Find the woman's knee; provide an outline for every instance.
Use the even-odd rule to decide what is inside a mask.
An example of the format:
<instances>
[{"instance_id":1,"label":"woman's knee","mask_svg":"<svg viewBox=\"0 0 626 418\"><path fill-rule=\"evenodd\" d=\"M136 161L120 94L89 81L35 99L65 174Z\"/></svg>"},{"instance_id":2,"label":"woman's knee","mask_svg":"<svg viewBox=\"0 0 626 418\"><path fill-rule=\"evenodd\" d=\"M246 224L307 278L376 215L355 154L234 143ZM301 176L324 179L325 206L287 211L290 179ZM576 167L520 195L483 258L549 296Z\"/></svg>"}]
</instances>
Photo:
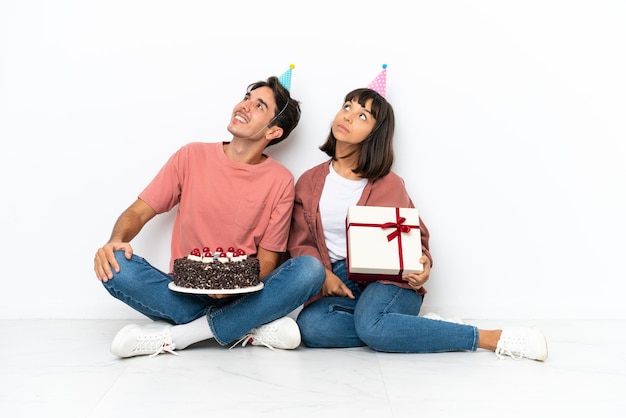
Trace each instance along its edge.
<instances>
[{"instance_id":1,"label":"woman's knee","mask_svg":"<svg viewBox=\"0 0 626 418\"><path fill-rule=\"evenodd\" d=\"M355 321L355 327L356 333L360 340L366 345L374 350L379 351L388 351L388 347L389 339L385 333L378 329L374 326L357 326Z\"/></svg>"},{"instance_id":2,"label":"woman's knee","mask_svg":"<svg viewBox=\"0 0 626 418\"><path fill-rule=\"evenodd\" d=\"M367 345L375 349L380 346L384 341L380 340L384 338L384 330L378 329L382 319L383 312L374 312L361 305L355 309L354 318L354 322L355 330L359 338Z\"/></svg>"},{"instance_id":3,"label":"woman's knee","mask_svg":"<svg viewBox=\"0 0 626 418\"><path fill-rule=\"evenodd\" d=\"M317 339L318 341L319 332L318 328L320 321L319 313L317 309L310 309L310 307L305 307L299 314L296 322L300 330L302 341L306 347L314 347L318 346Z\"/></svg>"}]
</instances>

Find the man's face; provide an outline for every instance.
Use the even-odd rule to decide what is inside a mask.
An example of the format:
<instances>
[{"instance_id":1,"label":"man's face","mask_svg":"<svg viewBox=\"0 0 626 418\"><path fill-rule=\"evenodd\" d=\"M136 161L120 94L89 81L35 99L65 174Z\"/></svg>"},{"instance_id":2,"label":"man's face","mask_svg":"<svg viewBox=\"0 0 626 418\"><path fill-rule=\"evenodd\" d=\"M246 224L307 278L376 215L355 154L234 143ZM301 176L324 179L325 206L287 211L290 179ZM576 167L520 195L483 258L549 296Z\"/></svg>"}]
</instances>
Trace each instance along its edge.
<instances>
[{"instance_id":1,"label":"man's face","mask_svg":"<svg viewBox=\"0 0 626 418\"><path fill-rule=\"evenodd\" d=\"M235 137L244 138L257 139L263 137L267 130L267 126L275 115L276 104L273 92L269 87L261 87L247 93L244 97L242 101L233 107L233 113L228 128L229 132Z\"/></svg>"}]
</instances>

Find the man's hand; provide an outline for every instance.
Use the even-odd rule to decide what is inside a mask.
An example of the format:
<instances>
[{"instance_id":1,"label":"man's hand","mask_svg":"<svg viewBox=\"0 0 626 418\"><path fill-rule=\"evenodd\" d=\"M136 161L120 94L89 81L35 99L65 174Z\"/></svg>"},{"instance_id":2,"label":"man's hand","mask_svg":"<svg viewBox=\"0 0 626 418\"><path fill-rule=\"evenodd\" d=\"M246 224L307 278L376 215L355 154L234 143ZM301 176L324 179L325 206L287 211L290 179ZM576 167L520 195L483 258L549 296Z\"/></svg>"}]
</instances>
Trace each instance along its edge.
<instances>
[{"instance_id":1,"label":"man's hand","mask_svg":"<svg viewBox=\"0 0 626 418\"><path fill-rule=\"evenodd\" d=\"M94 270L98 279L104 283L113 278L113 270L118 273L120 268L114 256L114 251L123 250L127 259L131 258L133 251L130 242L139 232L145 224L158 213L141 199L137 199L132 205L123 212L117 220L108 243L97 250L94 260Z\"/></svg>"},{"instance_id":2,"label":"man's hand","mask_svg":"<svg viewBox=\"0 0 626 418\"><path fill-rule=\"evenodd\" d=\"M113 278L113 269L117 274L121 270L114 256L114 251L123 250L127 259L130 259L133 253L133 250L130 244L126 242L109 242L97 250L94 260L94 270L98 279L104 283Z\"/></svg>"}]
</instances>

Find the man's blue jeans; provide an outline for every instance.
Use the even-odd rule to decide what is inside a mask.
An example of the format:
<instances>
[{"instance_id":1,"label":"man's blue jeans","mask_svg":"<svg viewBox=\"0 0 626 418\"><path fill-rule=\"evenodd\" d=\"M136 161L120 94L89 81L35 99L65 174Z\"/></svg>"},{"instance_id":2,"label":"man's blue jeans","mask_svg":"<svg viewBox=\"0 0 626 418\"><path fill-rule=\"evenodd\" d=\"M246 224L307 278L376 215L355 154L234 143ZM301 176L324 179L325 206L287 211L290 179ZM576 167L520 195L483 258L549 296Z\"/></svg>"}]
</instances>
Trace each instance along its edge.
<instances>
[{"instance_id":1,"label":"man's blue jeans","mask_svg":"<svg viewBox=\"0 0 626 418\"><path fill-rule=\"evenodd\" d=\"M384 284L377 282L364 286L348 280L345 260L333 263L333 271L352 291L356 298L353 300L346 297L325 297L310 304L301 311L297 321L301 331L303 343L309 347L355 347L367 345L376 351L406 353L428 353L454 351L476 351L478 344L478 329L473 326L423 318L418 316L423 300L423 296L410 289L406 289L390 284Z\"/></svg>"},{"instance_id":2,"label":"man's blue jeans","mask_svg":"<svg viewBox=\"0 0 626 418\"><path fill-rule=\"evenodd\" d=\"M185 324L205 315L217 342L222 345L226 345L237 340L254 328L282 317L288 314L320 291L325 278L325 269L315 257L303 256L288 260L263 279L264 287L261 291L218 299L206 296L176 292L169 289L168 284L173 280L171 275L165 273L152 266L143 258L133 255L130 260L126 259L123 251L115 251L115 257L120 266L120 273L114 273L113 279L102 284L110 294L151 319L166 321L173 324Z\"/></svg>"}]
</instances>

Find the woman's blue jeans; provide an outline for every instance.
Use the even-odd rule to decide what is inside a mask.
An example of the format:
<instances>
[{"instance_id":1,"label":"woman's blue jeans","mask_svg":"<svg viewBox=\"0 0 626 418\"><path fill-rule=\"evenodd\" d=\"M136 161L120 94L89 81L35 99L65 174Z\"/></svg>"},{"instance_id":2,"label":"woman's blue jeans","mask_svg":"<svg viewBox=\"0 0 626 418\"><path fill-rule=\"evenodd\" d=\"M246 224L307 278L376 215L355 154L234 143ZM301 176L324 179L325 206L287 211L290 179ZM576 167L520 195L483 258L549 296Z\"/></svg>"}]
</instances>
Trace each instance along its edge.
<instances>
[{"instance_id":1,"label":"woman's blue jeans","mask_svg":"<svg viewBox=\"0 0 626 418\"><path fill-rule=\"evenodd\" d=\"M120 266L120 273L114 273L113 279L102 283L107 291L113 296L151 319L166 321L172 324L185 324L205 315L217 343L226 345L237 340L254 328L285 316L319 292L324 282L325 272L323 265L314 257L304 256L288 260L263 279L264 287L261 291L217 299L208 296L182 293L170 290L167 285L173 280L172 276L161 271L151 265L141 257L133 255L130 260L126 259L123 251L115 251L115 257Z\"/></svg>"},{"instance_id":2,"label":"woman's blue jeans","mask_svg":"<svg viewBox=\"0 0 626 418\"><path fill-rule=\"evenodd\" d=\"M301 312L297 321L301 331L303 343L307 346L329 348L368 346L376 351L406 353L427 353L457 351L476 351L478 344L478 329L472 326L418 317L424 296L410 289L406 289L390 284L384 284L377 282L364 286L348 280L345 260L333 263L333 271L353 292L355 299L344 297L325 297L306 306Z\"/></svg>"}]
</instances>

